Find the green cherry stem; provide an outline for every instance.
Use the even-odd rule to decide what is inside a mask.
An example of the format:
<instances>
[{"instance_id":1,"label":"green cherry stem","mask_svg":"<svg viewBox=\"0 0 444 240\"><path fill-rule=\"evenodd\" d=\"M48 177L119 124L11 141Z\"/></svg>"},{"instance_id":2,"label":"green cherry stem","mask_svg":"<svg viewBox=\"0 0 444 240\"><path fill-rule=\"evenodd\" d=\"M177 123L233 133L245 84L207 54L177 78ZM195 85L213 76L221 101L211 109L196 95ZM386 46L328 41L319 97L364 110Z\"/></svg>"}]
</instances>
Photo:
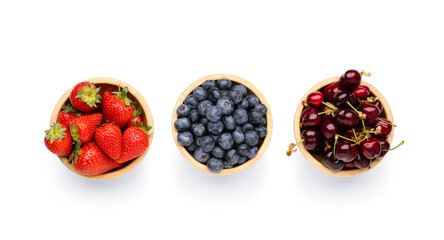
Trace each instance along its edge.
<instances>
[{"instance_id":1,"label":"green cherry stem","mask_svg":"<svg viewBox=\"0 0 444 240\"><path fill-rule=\"evenodd\" d=\"M336 159L335 153L336 145L338 140L338 136L336 133L335 138L335 140L333 150L334 159Z\"/></svg>"},{"instance_id":2,"label":"green cherry stem","mask_svg":"<svg viewBox=\"0 0 444 240\"><path fill-rule=\"evenodd\" d=\"M397 127L397 125L390 122L384 120L378 117L377 119L392 126L395 127Z\"/></svg>"},{"instance_id":3,"label":"green cherry stem","mask_svg":"<svg viewBox=\"0 0 444 240\"><path fill-rule=\"evenodd\" d=\"M391 149L382 149L382 151L390 151L394 150L404 144L404 141L401 141L397 146Z\"/></svg>"},{"instance_id":4,"label":"green cherry stem","mask_svg":"<svg viewBox=\"0 0 444 240\"><path fill-rule=\"evenodd\" d=\"M355 139L357 139L357 136L354 128L352 128L353 134L354 132Z\"/></svg>"},{"instance_id":5,"label":"green cherry stem","mask_svg":"<svg viewBox=\"0 0 444 240\"><path fill-rule=\"evenodd\" d=\"M360 143L368 139L367 135L366 137L365 137L361 140L360 141L353 144L351 146L359 145Z\"/></svg>"},{"instance_id":6,"label":"green cherry stem","mask_svg":"<svg viewBox=\"0 0 444 240\"><path fill-rule=\"evenodd\" d=\"M346 140L351 141L356 143L356 141L346 137L342 136L338 134L335 135Z\"/></svg>"}]
</instances>

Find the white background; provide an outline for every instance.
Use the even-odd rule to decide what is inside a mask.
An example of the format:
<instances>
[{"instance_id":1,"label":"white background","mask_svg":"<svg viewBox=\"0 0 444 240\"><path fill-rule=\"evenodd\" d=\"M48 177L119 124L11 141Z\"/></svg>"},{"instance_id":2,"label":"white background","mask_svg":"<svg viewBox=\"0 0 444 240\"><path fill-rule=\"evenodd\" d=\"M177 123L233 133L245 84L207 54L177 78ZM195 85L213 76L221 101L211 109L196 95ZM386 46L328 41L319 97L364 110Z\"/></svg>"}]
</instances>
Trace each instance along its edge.
<instances>
[{"instance_id":1,"label":"white background","mask_svg":"<svg viewBox=\"0 0 444 240\"><path fill-rule=\"evenodd\" d=\"M0 239L9 239L201 239L403 239L407 238L442 239L443 191L443 139L442 110L444 36L443 31L444 16L441 1L219 1L0 1L0 54L1 108ZM44 131L49 127L50 116L57 101L66 90L78 82L98 76L114 77L129 83L143 94L154 114L155 130L153 145L144 161L129 174L109 181L95 181L80 177L69 171L43 144ZM288 159L285 154L288 144L294 141L293 118L297 104L304 93L318 81L341 74L349 68L364 69L373 75L367 80L380 90L390 103L398 127L395 131L394 144L404 140L406 144L386 157L376 168L365 174L350 178L340 178L328 175L314 168L298 153ZM244 77L260 89L270 104L274 122L274 130L271 144L262 159L246 171L230 176L215 176L200 171L187 162L178 151L173 141L170 123L174 105L181 92L195 80L213 73L227 73Z\"/></svg>"}]
</instances>

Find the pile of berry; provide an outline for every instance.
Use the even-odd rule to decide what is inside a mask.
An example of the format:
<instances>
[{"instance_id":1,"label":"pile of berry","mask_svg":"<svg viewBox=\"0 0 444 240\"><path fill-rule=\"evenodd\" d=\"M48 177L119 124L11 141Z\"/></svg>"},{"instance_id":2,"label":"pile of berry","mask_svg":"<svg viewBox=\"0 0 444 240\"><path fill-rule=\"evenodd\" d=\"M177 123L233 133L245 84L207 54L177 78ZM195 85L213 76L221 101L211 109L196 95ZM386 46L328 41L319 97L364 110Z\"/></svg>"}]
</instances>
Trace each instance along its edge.
<instances>
[{"instance_id":1,"label":"pile of berry","mask_svg":"<svg viewBox=\"0 0 444 240\"><path fill-rule=\"evenodd\" d=\"M81 82L75 86L70 95L69 99L58 116L57 122L53 124L49 130L45 131L46 135L44 141L46 146L50 151L58 156L69 157L69 161L79 173L90 176L99 175L123 166L127 162L143 154L148 147L149 141L147 134L151 127L144 126L140 116L141 110L134 109L134 103L127 97L128 91L128 87L124 88L112 93L108 91L103 91L103 99L99 89L93 83L87 82Z\"/></svg>"},{"instance_id":2,"label":"pile of berry","mask_svg":"<svg viewBox=\"0 0 444 240\"><path fill-rule=\"evenodd\" d=\"M175 121L174 126L178 132L177 139L178 143L184 146L196 161L207 165L209 170L215 173L219 172L223 169L229 169L240 165L255 157L267 133L266 125L267 121L266 116L267 108L255 95L249 94L246 87L240 84L233 84L233 82L227 79L221 79L217 81L208 80L194 90L177 109L178 119Z\"/></svg>"},{"instance_id":3,"label":"pile of berry","mask_svg":"<svg viewBox=\"0 0 444 240\"><path fill-rule=\"evenodd\" d=\"M361 75L370 75L364 72L360 73L355 70L349 70L340 76L339 82L335 82L318 91L309 94L304 104L305 109L302 113L301 118L302 141L290 145L287 155L290 155L296 145L303 143L306 149L312 152L319 153L323 153L322 163L331 170L336 171L347 169L365 169L370 167L373 159L384 156L390 148L390 144L386 139L396 125L380 116L383 112L383 107L380 101L372 94L367 86L361 85Z\"/></svg>"}]
</instances>

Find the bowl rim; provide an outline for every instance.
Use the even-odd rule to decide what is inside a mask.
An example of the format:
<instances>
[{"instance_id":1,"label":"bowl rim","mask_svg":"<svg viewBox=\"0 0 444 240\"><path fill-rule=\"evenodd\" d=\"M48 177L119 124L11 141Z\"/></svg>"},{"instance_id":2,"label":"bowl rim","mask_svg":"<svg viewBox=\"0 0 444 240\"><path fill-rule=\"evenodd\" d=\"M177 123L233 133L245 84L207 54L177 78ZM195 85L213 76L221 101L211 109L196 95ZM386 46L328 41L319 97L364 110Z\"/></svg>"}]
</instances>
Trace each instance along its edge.
<instances>
[{"instance_id":1,"label":"bowl rim","mask_svg":"<svg viewBox=\"0 0 444 240\"><path fill-rule=\"evenodd\" d=\"M191 84L182 92L177 101L174 107L173 111L171 124L172 128L173 138L178 149L185 159L194 166L199 169L205 172L217 175L228 175L240 172L250 167L258 161L263 155L268 147L271 140L272 134L272 130L273 122L272 117L271 110L264 96L253 84L246 80L240 77L234 75L228 74L211 74L213 75L208 75L197 80ZM236 167L229 169L224 169L218 173L214 173L209 170L206 164L203 164L194 159L194 158L185 148L185 147L178 143L177 140L178 131L175 129L174 124L178 117L177 113L177 109L180 105L184 103L185 98L196 88L200 86L207 80L218 80L221 79L228 79L238 84L244 85L248 90L259 98L260 102L267 107L266 119L267 117L267 134L256 156L245 163Z\"/></svg>"},{"instance_id":2,"label":"bowl rim","mask_svg":"<svg viewBox=\"0 0 444 240\"><path fill-rule=\"evenodd\" d=\"M83 177L95 180L107 180L116 178L126 174L135 168L145 157L149 150L151 146L153 141L154 131L154 123L151 111L146 101L143 97L135 88L123 81L114 78L104 77L97 77L95 78L91 78L83 81L92 82L96 85L105 84L117 86L128 86L128 91L138 102L142 109L142 113L147 121L145 124L152 126L149 137L149 143L148 147L142 155L133 160L127 165L119 169L95 176L84 175L80 173L68 162L68 158L60 156L57 156L63 164L73 172ZM59 100L54 108L51 118L50 123L51 125L57 121L58 115L66 101L68 101L70 94L74 87L73 86L65 92Z\"/></svg>"},{"instance_id":3,"label":"bowl rim","mask_svg":"<svg viewBox=\"0 0 444 240\"><path fill-rule=\"evenodd\" d=\"M377 158L373 160L369 168L365 169L355 169L349 170L333 171L323 165L321 162L314 158L312 154L307 150L303 144L298 145L300 151L307 161L312 165L323 172L334 176L345 177L349 177L359 175L368 171L372 169L378 165L382 160L385 156L381 158ZM297 107L294 119L294 132L296 143L302 139L299 125L302 112L304 108L303 102L311 92L317 91L330 84L339 81L339 76L335 77L331 77L317 83L304 94ZM360 85L364 85L368 87L373 95L377 97L383 105L383 113L385 113L387 119L394 123L393 115L388 103L382 94L373 86L369 83L362 80ZM394 127L389 135L388 134L387 141L392 144L394 133Z\"/></svg>"}]
</instances>

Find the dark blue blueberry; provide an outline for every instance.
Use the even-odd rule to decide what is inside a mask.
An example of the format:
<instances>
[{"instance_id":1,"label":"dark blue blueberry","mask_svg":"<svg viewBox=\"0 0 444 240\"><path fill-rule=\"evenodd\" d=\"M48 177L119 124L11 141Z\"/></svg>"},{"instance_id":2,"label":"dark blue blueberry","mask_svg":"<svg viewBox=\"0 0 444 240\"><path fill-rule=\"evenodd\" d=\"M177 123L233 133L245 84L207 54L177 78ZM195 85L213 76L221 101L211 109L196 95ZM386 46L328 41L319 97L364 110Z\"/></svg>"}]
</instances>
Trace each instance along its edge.
<instances>
[{"instance_id":1,"label":"dark blue blueberry","mask_svg":"<svg viewBox=\"0 0 444 240\"><path fill-rule=\"evenodd\" d=\"M258 98L254 95L250 94L249 96L248 94L246 98L249 103L249 107L252 108L253 108L257 105L261 103L260 102Z\"/></svg>"},{"instance_id":2,"label":"dark blue blueberry","mask_svg":"<svg viewBox=\"0 0 444 240\"><path fill-rule=\"evenodd\" d=\"M232 86L231 90L237 90L241 93L243 97L247 96L248 90L247 92L247 88L243 85L239 84L239 85Z\"/></svg>"},{"instance_id":3,"label":"dark blue blueberry","mask_svg":"<svg viewBox=\"0 0 444 240\"><path fill-rule=\"evenodd\" d=\"M191 95L189 95L185 100L185 102L183 102L192 108L190 109L197 109L199 102Z\"/></svg>"},{"instance_id":4,"label":"dark blue blueberry","mask_svg":"<svg viewBox=\"0 0 444 240\"><path fill-rule=\"evenodd\" d=\"M247 110L249 108L249 104L248 102L244 97L241 102L237 105L237 108L239 108Z\"/></svg>"},{"instance_id":5,"label":"dark blue blueberry","mask_svg":"<svg viewBox=\"0 0 444 240\"><path fill-rule=\"evenodd\" d=\"M202 84L202 88L206 90L207 91L215 87L216 87L216 82L213 80L207 80Z\"/></svg>"},{"instance_id":6,"label":"dark blue blueberry","mask_svg":"<svg viewBox=\"0 0 444 240\"><path fill-rule=\"evenodd\" d=\"M232 149L228 151L225 156L225 160L231 165L233 165L237 164L240 159L240 155L239 154L236 150Z\"/></svg>"},{"instance_id":7,"label":"dark blue blueberry","mask_svg":"<svg viewBox=\"0 0 444 240\"><path fill-rule=\"evenodd\" d=\"M260 138L264 138L267 134L267 129L265 127L261 126L256 128L255 129L255 130L258 134Z\"/></svg>"},{"instance_id":8,"label":"dark blue blueberry","mask_svg":"<svg viewBox=\"0 0 444 240\"><path fill-rule=\"evenodd\" d=\"M221 134L216 134L218 135L211 135L214 139L217 143L218 142L220 138Z\"/></svg>"},{"instance_id":9,"label":"dark blue blueberry","mask_svg":"<svg viewBox=\"0 0 444 240\"><path fill-rule=\"evenodd\" d=\"M227 162L229 161L223 161L223 165L224 163L223 168L226 169L230 169L234 166L232 165L231 165Z\"/></svg>"},{"instance_id":10,"label":"dark blue blueberry","mask_svg":"<svg viewBox=\"0 0 444 240\"><path fill-rule=\"evenodd\" d=\"M256 145L258 145L257 144L259 140L259 136L257 132L255 131L248 131L245 133L245 137L244 142L250 146L252 147Z\"/></svg>"},{"instance_id":11,"label":"dark blue blueberry","mask_svg":"<svg viewBox=\"0 0 444 240\"><path fill-rule=\"evenodd\" d=\"M206 132L206 129L204 125L200 123L198 124L193 124L192 128L192 132L193 132L195 136L199 137L203 136Z\"/></svg>"},{"instance_id":12,"label":"dark blue blueberry","mask_svg":"<svg viewBox=\"0 0 444 240\"><path fill-rule=\"evenodd\" d=\"M236 122L236 124L241 125L245 124L248 120L248 114L246 110L244 109L236 109L233 114L233 116Z\"/></svg>"},{"instance_id":13,"label":"dark blue blueberry","mask_svg":"<svg viewBox=\"0 0 444 240\"><path fill-rule=\"evenodd\" d=\"M214 104L216 104L218 100L218 99L222 97L221 92L218 88L213 88L208 91L208 100L209 100Z\"/></svg>"},{"instance_id":14,"label":"dark blue blueberry","mask_svg":"<svg viewBox=\"0 0 444 240\"><path fill-rule=\"evenodd\" d=\"M237 144L239 144L243 142L244 140L244 133L241 131L236 130L232 133L233 141Z\"/></svg>"},{"instance_id":15,"label":"dark blue blueberry","mask_svg":"<svg viewBox=\"0 0 444 240\"><path fill-rule=\"evenodd\" d=\"M217 101L217 105L220 109L221 108L223 116L224 115L229 115L233 112L234 108L234 105L231 99L227 97L222 97Z\"/></svg>"},{"instance_id":16,"label":"dark blue blueberry","mask_svg":"<svg viewBox=\"0 0 444 240\"><path fill-rule=\"evenodd\" d=\"M211 136L204 136L201 141L200 144L201 149L205 152L210 152L214 149L215 145L215 141L213 137Z\"/></svg>"},{"instance_id":17,"label":"dark blue blueberry","mask_svg":"<svg viewBox=\"0 0 444 240\"><path fill-rule=\"evenodd\" d=\"M261 122L261 118L262 120L263 115L260 111L256 109L252 109L251 111L250 109L249 116L249 121L253 124L260 124Z\"/></svg>"},{"instance_id":18,"label":"dark blue blueberry","mask_svg":"<svg viewBox=\"0 0 444 240\"><path fill-rule=\"evenodd\" d=\"M202 140L203 142L204 137L196 137L196 141L195 141L198 146L201 146Z\"/></svg>"},{"instance_id":19,"label":"dark blue blueberry","mask_svg":"<svg viewBox=\"0 0 444 240\"><path fill-rule=\"evenodd\" d=\"M239 165L243 164L249 159L247 157L243 156L241 156L239 161L238 162Z\"/></svg>"},{"instance_id":20,"label":"dark blue blueberry","mask_svg":"<svg viewBox=\"0 0 444 240\"><path fill-rule=\"evenodd\" d=\"M207 125L209 121L206 117L205 117L201 119L200 122L202 124L207 127Z\"/></svg>"},{"instance_id":21,"label":"dark blue blueberry","mask_svg":"<svg viewBox=\"0 0 444 240\"><path fill-rule=\"evenodd\" d=\"M218 143L221 148L225 150L230 150L232 147L234 143L233 138L232 140L232 135L229 133L222 133L219 140L218 139Z\"/></svg>"},{"instance_id":22,"label":"dark blue blueberry","mask_svg":"<svg viewBox=\"0 0 444 240\"><path fill-rule=\"evenodd\" d=\"M265 117L263 117L262 116L261 121L259 125L262 126L266 126L267 122L267 121Z\"/></svg>"},{"instance_id":23,"label":"dark blue blueberry","mask_svg":"<svg viewBox=\"0 0 444 240\"><path fill-rule=\"evenodd\" d=\"M211 155L208 153L203 151L202 148L198 147L195 151L193 155L196 160L201 163L205 163L210 159Z\"/></svg>"},{"instance_id":24,"label":"dark blue blueberry","mask_svg":"<svg viewBox=\"0 0 444 240\"><path fill-rule=\"evenodd\" d=\"M241 102L243 98L242 97L242 93L240 91L236 90L230 90L228 94L228 96L232 101L235 105Z\"/></svg>"},{"instance_id":25,"label":"dark blue blueberry","mask_svg":"<svg viewBox=\"0 0 444 240\"><path fill-rule=\"evenodd\" d=\"M236 129L236 123L233 117L231 116L225 116L223 119L224 126L225 130L230 131L232 131Z\"/></svg>"},{"instance_id":26,"label":"dark blue blueberry","mask_svg":"<svg viewBox=\"0 0 444 240\"><path fill-rule=\"evenodd\" d=\"M181 104L177 109L177 113L179 117L185 117L189 115L187 114L189 114L191 110L189 106L185 104Z\"/></svg>"},{"instance_id":27,"label":"dark blue blueberry","mask_svg":"<svg viewBox=\"0 0 444 240\"><path fill-rule=\"evenodd\" d=\"M258 148L255 146L251 148L248 156L246 157L250 159L251 159L255 157L256 156L258 152Z\"/></svg>"},{"instance_id":28,"label":"dark blue blueberry","mask_svg":"<svg viewBox=\"0 0 444 240\"><path fill-rule=\"evenodd\" d=\"M248 144L242 143L244 144L240 144L237 149L237 151L238 151L240 155L247 157L248 157L248 156L250 153L250 148L251 150L250 146L246 145Z\"/></svg>"},{"instance_id":29,"label":"dark blue blueberry","mask_svg":"<svg viewBox=\"0 0 444 240\"><path fill-rule=\"evenodd\" d=\"M210 158L207 163L207 166L210 171L214 173L216 173L220 172L223 168L223 161L221 159L215 158Z\"/></svg>"},{"instance_id":30,"label":"dark blue blueberry","mask_svg":"<svg viewBox=\"0 0 444 240\"><path fill-rule=\"evenodd\" d=\"M220 121L214 123L212 122L208 122L207 127L208 132L213 133L211 134L217 135L223 132L223 128L224 126L222 122Z\"/></svg>"},{"instance_id":31,"label":"dark blue blueberry","mask_svg":"<svg viewBox=\"0 0 444 240\"><path fill-rule=\"evenodd\" d=\"M253 108L258 110L264 115L265 115L267 111L267 107L263 104L262 103L257 105Z\"/></svg>"},{"instance_id":32,"label":"dark blue blueberry","mask_svg":"<svg viewBox=\"0 0 444 240\"><path fill-rule=\"evenodd\" d=\"M242 127L242 132L245 133L249 131L250 131L254 130L254 126L253 125L249 123L245 123Z\"/></svg>"},{"instance_id":33,"label":"dark blue blueberry","mask_svg":"<svg viewBox=\"0 0 444 240\"><path fill-rule=\"evenodd\" d=\"M230 91L226 90L220 90L221 97L228 97L228 92Z\"/></svg>"},{"instance_id":34,"label":"dark blue blueberry","mask_svg":"<svg viewBox=\"0 0 444 240\"><path fill-rule=\"evenodd\" d=\"M210 107L214 105L208 100L205 100L201 102L198 105L198 111L200 115L206 117L207 112Z\"/></svg>"},{"instance_id":35,"label":"dark blue blueberry","mask_svg":"<svg viewBox=\"0 0 444 240\"><path fill-rule=\"evenodd\" d=\"M197 110L194 110L190 111L189 115L189 119L194 123L199 121L200 117L200 115L198 111Z\"/></svg>"},{"instance_id":36,"label":"dark blue blueberry","mask_svg":"<svg viewBox=\"0 0 444 240\"><path fill-rule=\"evenodd\" d=\"M206 117L212 122L216 122L220 120L222 116L222 110L217 106L212 106L208 109Z\"/></svg>"},{"instance_id":37,"label":"dark blue blueberry","mask_svg":"<svg viewBox=\"0 0 444 240\"><path fill-rule=\"evenodd\" d=\"M221 79L217 81L217 85L220 89L225 90L229 90L231 88L232 84L232 82L230 80L226 79Z\"/></svg>"},{"instance_id":38,"label":"dark blue blueberry","mask_svg":"<svg viewBox=\"0 0 444 240\"><path fill-rule=\"evenodd\" d=\"M212 149L212 154L214 157L222 159L225 155L225 151L221 148L219 146L215 146L213 150Z\"/></svg>"},{"instance_id":39,"label":"dark blue blueberry","mask_svg":"<svg viewBox=\"0 0 444 240\"><path fill-rule=\"evenodd\" d=\"M193 142L191 145L184 147L188 150L186 151L193 153L197 147L198 147L196 142L194 140Z\"/></svg>"},{"instance_id":40,"label":"dark blue blueberry","mask_svg":"<svg viewBox=\"0 0 444 240\"><path fill-rule=\"evenodd\" d=\"M193 93L193 97L199 102L203 101L203 100L207 99L208 94L206 90L201 87L196 87L198 88L194 89Z\"/></svg>"},{"instance_id":41,"label":"dark blue blueberry","mask_svg":"<svg viewBox=\"0 0 444 240\"><path fill-rule=\"evenodd\" d=\"M184 117L180 118L178 118L174 123L174 125L177 131L184 131L189 129L191 125L191 123L189 119Z\"/></svg>"},{"instance_id":42,"label":"dark blue blueberry","mask_svg":"<svg viewBox=\"0 0 444 240\"><path fill-rule=\"evenodd\" d=\"M190 146L193 142L193 136L190 132L186 131L187 132L180 132L177 136L177 142L182 145L186 147L186 146Z\"/></svg>"}]
</instances>

